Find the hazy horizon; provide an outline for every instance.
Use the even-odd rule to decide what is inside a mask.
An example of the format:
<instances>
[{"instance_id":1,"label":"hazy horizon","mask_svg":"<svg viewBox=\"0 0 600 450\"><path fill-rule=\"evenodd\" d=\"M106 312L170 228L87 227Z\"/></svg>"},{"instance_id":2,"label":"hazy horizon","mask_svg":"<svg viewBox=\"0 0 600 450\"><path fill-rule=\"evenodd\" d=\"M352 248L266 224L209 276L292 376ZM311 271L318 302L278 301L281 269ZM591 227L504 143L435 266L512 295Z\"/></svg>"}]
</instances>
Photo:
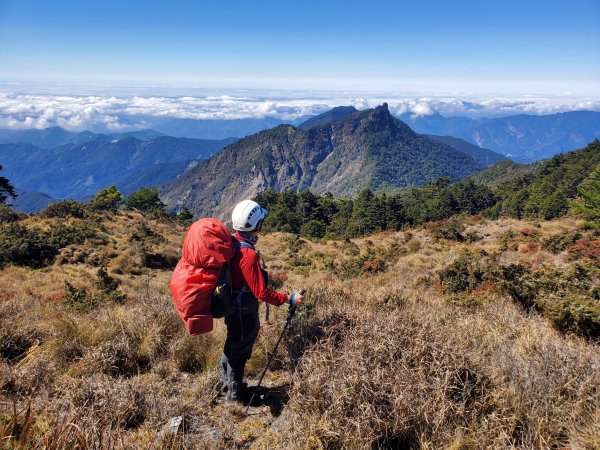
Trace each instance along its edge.
<instances>
[{"instance_id":1,"label":"hazy horizon","mask_svg":"<svg viewBox=\"0 0 600 450\"><path fill-rule=\"evenodd\" d=\"M90 130L119 132L150 128L158 122L173 119L259 119L269 117L290 121L321 113L337 106L353 106L360 110L374 107L386 102L393 115L408 113L414 116L426 116L437 113L447 117L491 118L522 114L542 115L581 110L600 111L600 98L571 96L566 94L553 96L533 95L509 96L498 94L481 95L472 93L449 92L426 95L412 92L324 91L196 88L161 86L126 86L46 84L34 86L0 83L0 128L13 130L59 126L72 131Z\"/></svg>"}]
</instances>

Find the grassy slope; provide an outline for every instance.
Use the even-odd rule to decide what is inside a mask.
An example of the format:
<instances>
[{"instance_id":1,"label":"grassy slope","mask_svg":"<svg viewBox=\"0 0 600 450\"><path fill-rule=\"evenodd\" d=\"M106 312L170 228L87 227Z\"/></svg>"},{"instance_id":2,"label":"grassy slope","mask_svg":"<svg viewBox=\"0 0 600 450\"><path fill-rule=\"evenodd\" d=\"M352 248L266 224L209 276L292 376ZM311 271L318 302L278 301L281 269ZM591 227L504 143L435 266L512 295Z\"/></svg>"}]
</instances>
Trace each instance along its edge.
<instances>
[{"instance_id":1,"label":"grassy slope","mask_svg":"<svg viewBox=\"0 0 600 450\"><path fill-rule=\"evenodd\" d=\"M286 340L264 384L287 391L289 398L281 413L272 415L265 406L246 418L241 407L223 405L218 396L218 360L225 333L222 321L215 321L215 329L209 336L187 337L167 293L170 271L145 268L139 241L130 239L141 223L165 240L154 237L142 245L171 261L185 233L181 226L147 220L135 213L120 213L101 222L107 244L94 246L85 243L59 255L56 264L40 271L9 266L0 273L0 430L2 437L21 434L23 447L76 448L110 441L114 447L149 447L156 444L157 431L171 416L184 415L186 432L177 439L188 448L311 448L409 445L427 448L536 447L561 446L596 448L600 443L599 376L600 348L590 341L556 331L545 316L527 312L491 283L483 283L459 296L445 292L438 275L464 253L493 255L500 264L520 263L535 270L554 268L565 273L578 262L590 268L590 283L598 285L597 260L581 258L576 262L568 250L554 254L539 246L550 236L574 232L580 224L571 219L536 224L508 219L492 221L470 218L463 233L474 243L449 241L439 237L434 226L402 233L383 233L369 238L314 243L283 234L264 235L258 244L271 269L286 270L289 277L283 289L308 288L308 303ZM122 283L120 290L128 297L124 305L104 299L96 310L77 309L65 294L64 281L95 293L96 261L102 261ZM248 369L248 378L256 379L279 332L286 312L280 308L263 328ZM28 398L32 401L33 421L26 425ZM162 445L177 443L169 438Z\"/></svg>"}]
</instances>

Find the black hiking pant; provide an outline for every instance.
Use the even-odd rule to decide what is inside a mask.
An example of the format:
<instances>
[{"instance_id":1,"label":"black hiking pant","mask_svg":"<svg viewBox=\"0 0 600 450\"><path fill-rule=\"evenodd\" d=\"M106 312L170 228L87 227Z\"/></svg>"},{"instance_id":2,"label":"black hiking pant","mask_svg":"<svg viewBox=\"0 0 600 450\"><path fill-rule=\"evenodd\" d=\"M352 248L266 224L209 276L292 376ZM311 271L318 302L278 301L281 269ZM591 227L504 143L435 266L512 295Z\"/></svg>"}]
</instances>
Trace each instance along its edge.
<instances>
[{"instance_id":1,"label":"black hiking pant","mask_svg":"<svg viewBox=\"0 0 600 450\"><path fill-rule=\"evenodd\" d=\"M227 329L227 337L224 345L223 354L221 359L222 375L222 381L229 383L235 382L240 384L243 379L246 362L250 358L254 344L258 335L260 326L259 313L259 307L257 299L250 294L244 294L241 303L241 309L230 315L224 318Z\"/></svg>"}]
</instances>

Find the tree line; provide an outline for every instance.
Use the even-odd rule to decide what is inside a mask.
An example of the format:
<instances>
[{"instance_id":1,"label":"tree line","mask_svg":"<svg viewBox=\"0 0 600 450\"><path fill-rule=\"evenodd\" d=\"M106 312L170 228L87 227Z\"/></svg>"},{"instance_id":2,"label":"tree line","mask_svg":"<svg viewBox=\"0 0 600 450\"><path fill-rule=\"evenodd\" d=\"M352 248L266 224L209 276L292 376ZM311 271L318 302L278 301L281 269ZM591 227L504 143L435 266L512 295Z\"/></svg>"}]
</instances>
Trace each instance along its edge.
<instances>
[{"instance_id":1,"label":"tree line","mask_svg":"<svg viewBox=\"0 0 600 450\"><path fill-rule=\"evenodd\" d=\"M265 221L265 230L290 232L313 238L334 238L360 236L386 230L397 230L431 221L446 219L456 214L476 214L496 204L497 198L493 192L485 186L467 180L453 185L448 177L442 177L421 188L416 188L396 195L376 194L369 189L362 189L355 199L334 198L331 194L317 195L307 190L297 193L290 190L279 192L272 190L263 191L253 199L269 210L269 215Z\"/></svg>"},{"instance_id":2,"label":"tree line","mask_svg":"<svg viewBox=\"0 0 600 450\"><path fill-rule=\"evenodd\" d=\"M285 231L316 238L334 238L358 236L386 230L398 230L431 221L443 220L457 214L480 214L493 219L503 216L518 218L554 219L574 210L590 221L590 225L600 227L600 141L596 140L583 149L555 156L544 162L537 171L523 175L518 172L494 189L469 179L453 184L448 177L438 178L424 187L410 189L393 195L377 194L368 189L361 190L355 199L334 198L331 194L317 195L307 191L297 192L289 191L279 192L268 190L256 196L255 200L271 212L265 221L265 229L275 231Z\"/></svg>"}]
</instances>

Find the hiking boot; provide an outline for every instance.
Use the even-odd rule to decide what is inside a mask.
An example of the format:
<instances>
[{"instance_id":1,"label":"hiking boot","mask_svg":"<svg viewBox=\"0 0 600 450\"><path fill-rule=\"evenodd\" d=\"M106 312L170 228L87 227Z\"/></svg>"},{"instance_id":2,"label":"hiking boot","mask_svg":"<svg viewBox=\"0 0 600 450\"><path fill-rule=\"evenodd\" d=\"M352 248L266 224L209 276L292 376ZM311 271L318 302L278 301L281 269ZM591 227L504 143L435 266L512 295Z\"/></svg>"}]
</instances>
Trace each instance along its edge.
<instances>
[{"instance_id":1,"label":"hiking boot","mask_svg":"<svg viewBox=\"0 0 600 450\"><path fill-rule=\"evenodd\" d=\"M243 403L248 403L251 397L251 394L246 383L242 382L232 382L227 384L226 400L234 402Z\"/></svg>"}]
</instances>

